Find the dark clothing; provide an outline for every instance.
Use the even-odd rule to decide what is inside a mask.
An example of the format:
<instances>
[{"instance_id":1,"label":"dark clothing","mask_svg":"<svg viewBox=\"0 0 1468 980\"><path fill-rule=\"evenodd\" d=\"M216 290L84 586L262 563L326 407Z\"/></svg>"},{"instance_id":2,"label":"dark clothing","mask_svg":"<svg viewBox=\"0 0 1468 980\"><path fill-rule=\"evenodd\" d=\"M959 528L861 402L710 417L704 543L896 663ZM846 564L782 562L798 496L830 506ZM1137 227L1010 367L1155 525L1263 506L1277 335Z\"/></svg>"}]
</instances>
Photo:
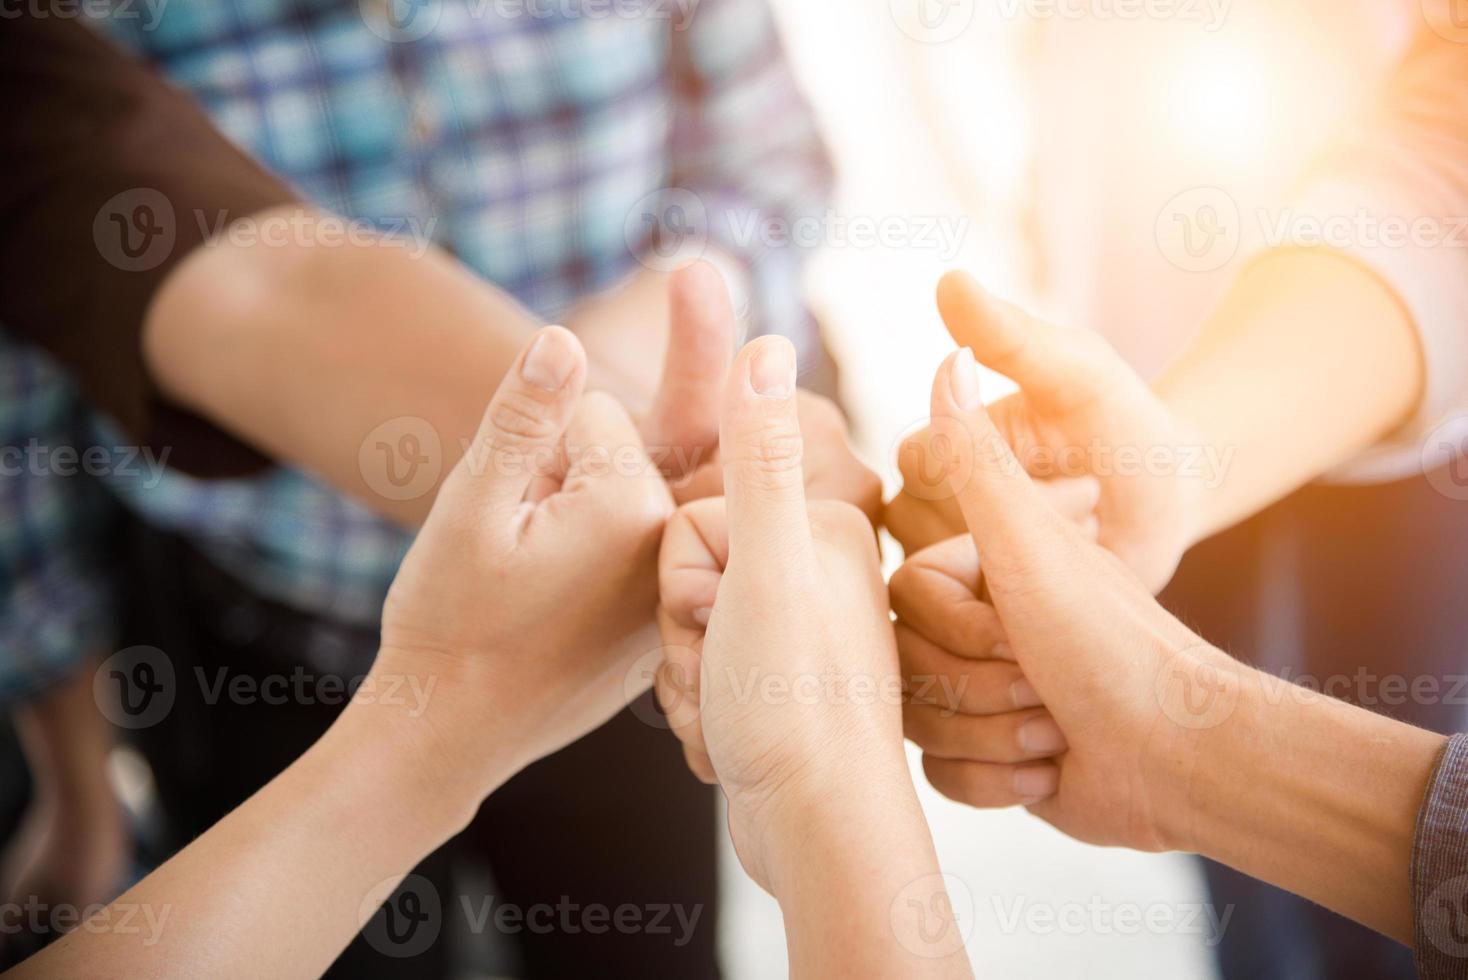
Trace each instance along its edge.
<instances>
[{"instance_id":1,"label":"dark clothing","mask_svg":"<svg viewBox=\"0 0 1468 980\"><path fill-rule=\"evenodd\" d=\"M46 349L76 378L89 404L120 422L126 432L157 450L170 446L170 463L202 475L237 474L265 464L263 457L194 416L169 407L145 369L140 335L150 302L173 269L216 228L220 214L240 218L296 199L284 185L226 140L190 100L148 68L102 40L77 17L51 14L0 19L0 101L7 115L0 138L0 325Z\"/></svg>"}]
</instances>

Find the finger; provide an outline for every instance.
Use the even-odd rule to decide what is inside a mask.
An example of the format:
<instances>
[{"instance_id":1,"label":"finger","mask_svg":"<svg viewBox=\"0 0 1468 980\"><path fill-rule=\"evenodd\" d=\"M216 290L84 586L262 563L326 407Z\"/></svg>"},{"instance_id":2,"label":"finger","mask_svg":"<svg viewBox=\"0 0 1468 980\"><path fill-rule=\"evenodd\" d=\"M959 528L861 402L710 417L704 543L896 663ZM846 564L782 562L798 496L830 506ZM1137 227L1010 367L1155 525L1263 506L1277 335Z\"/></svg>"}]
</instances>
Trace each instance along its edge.
<instances>
[{"instance_id":1,"label":"finger","mask_svg":"<svg viewBox=\"0 0 1468 980\"><path fill-rule=\"evenodd\" d=\"M796 400L796 357L793 345L783 338L770 336L749 343L738 356L726 387L721 429L720 453L723 463L732 558L743 553L775 570L789 568L792 556L810 555L811 541L804 486L802 438Z\"/></svg>"},{"instance_id":2,"label":"finger","mask_svg":"<svg viewBox=\"0 0 1468 980\"><path fill-rule=\"evenodd\" d=\"M1082 527L1095 516L1101 493L1099 480L1091 476L1061 477L1035 481L1035 487L1056 513L1069 522Z\"/></svg>"},{"instance_id":3,"label":"finger","mask_svg":"<svg viewBox=\"0 0 1468 980\"><path fill-rule=\"evenodd\" d=\"M674 273L669 282L670 330L660 386L645 427L649 446L656 452L665 476L675 480L695 470L718 446L720 401L733 354L738 322L724 277L708 262L699 262Z\"/></svg>"},{"instance_id":4,"label":"finger","mask_svg":"<svg viewBox=\"0 0 1468 980\"><path fill-rule=\"evenodd\" d=\"M1040 762L1017 765L999 765L923 756L923 767L929 781L938 792L951 800L982 808L999 808L1020 805L1031 805L1054 795L1059 789L1060 770L1054 763Z\"/></svg>"},{"instance_id":5,"label":"finger","mask_svg":"<svg viewBox=\"0 0 1468 980\"><path fill-rule=\"evenodd\" d=\"M719 584L728 560L728 529L723 498L708 498L682 507L676 512L665 530L659 560L660 603L668 616L680 628L701 632L706 629L714 608Z\"/></svg>"},{"instance_id":6,"label":"finger","mask_svg":"<svg viewBox=\"0 0 1468 980\"><path fill-rule=\"evenodd\" d=\"M940 758L1009 764L1054 757L1064 752L1068 744L1046 709L1040 708L995 715L975 715L957 714L929 705L906 704L903 708L904 735L928 754Z\"/></svg>"},{"instance_id":7,"label":"finger","mask_svg":"<svg viewBox=\"0 0 1468 980\"><path fill-rule=\"evenodd\" d=\"M883 524L903 548L905 554L910 557L922 550L958 534L966 534L966 528L962 522L961 513L954 507L951 521L934 503L918 499L904 492L898 494L887 504L883 513Z\"/></svg>"},{"instance_id":8,"label":"finger","mask_svg":"<svg viewBox=\"0 0 1468 980\"><path fill-rule=\"evenodd\" d=\"M489 510L500 513L517 510L534 480L545 473L546 462L556 457L562 437L576 410L586 377L586 355L580 343L568 330L552 326L537 331L498 388L487 407L473 446L456 469L454 477L475 488Z\"/></svg>"},{"instance_id":9,"label":"finger","mask_svg":"<svg viewBox=\"0 0 1468 980\"><path fill-rule=\"evenodd\" d=\"M974 715L992 715L1041 706L1043 702L1016 663L1002 660L967 660L954 656L900 622L895 626L901 667L909 703L932 706L946 711Z\"/></svg>"},{"instance_id":10,"label":"finger","mask_svg":"<svg viewBox=\"0 0 1468 980\"><path fill-rule=\"evenodd\" d=\"M1008 645L1005 629L994 607L976 597L980 575L977 551L971 538L960 535L918 553L897 570L890 583L891 604L899 619L915 631L957 656L972 659L1015 659Z\"/></svg>"},{"instance_id":11,"label":"finger","mask_svg":"<svg viewBox=\"0 0 1468 980\"><path fill-rule=\"evenodd\" d=\"M1018 307L990 294L969 274L954 271L943 278L938 287L938 310L956 343L971 349L982 364L1014 380L1042 411L1065 412L1095 397L1102 381L1095 335L1083 331L1059 327L1029 315Z\"/></svg>"},{"instance_id":12,"label":"finger","mask_svg":"<svg viewBox=\"0 0 1468 980\"><path fill-rule=\"evenodd\" d=\"M568 493L592 487L621 494L645 495L652 499L666 500L671 515L671 498L659 470L649 457L635 423L621 402L604 392L594 391L585 394L565 430L564 441L567 465L563 491Z\"/></svg>"},{"instance_id":13,"label":"finger","mask_svg":"<svg viewBox=\"0 0 1468 980\"><path fill-rule=\"evenodd\" d=\"M706 752L699 751L685 743L683 747L686 763L694 776L707 785L718 785L718 780L711 759Z\"/></svg>"},{"instance_id":14,"label":"finger","mask_svg":"<svg viewBox=\"0 0 1468 980\"><path fill-rule=\"evenodd\" d=\"M664 650L664 661L655 674L654 683L655 696L671 730L686 745L703 755L707 752L702 731L700 711L701 706L700 655L692 647L670 646Z\"/></svg>"},{"instance_id":15,"label":"finger","mask_svg":"<svg viewBox=\"0 0 1468 980\"><path fill-rule=\"evenodd\" d=\"M967 348L948 356L935 379L932 392L932 415L953 420L965 435L954 444L960 460L950 477L957 500L973 539L991 589L998 580L1015 575L1014 587L1021 587L1024 580L1043 573L1060 552L1056 551L1057 535L1063 542L1065 525L1048 505L995 428L981 401L974 355Z\"/></svg>"}]
</instances>

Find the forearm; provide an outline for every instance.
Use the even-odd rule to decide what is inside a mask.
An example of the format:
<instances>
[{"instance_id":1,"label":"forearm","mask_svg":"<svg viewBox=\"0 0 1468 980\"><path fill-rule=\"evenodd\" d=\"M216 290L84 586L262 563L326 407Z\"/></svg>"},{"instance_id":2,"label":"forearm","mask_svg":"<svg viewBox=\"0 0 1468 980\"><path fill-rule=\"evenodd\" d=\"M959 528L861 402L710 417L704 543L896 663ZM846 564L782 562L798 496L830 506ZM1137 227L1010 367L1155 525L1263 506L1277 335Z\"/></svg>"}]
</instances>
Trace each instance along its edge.
<instances>
[{"instance_id":1,"label":"forearm","mask_svg":"<svg viewBox=\"0 0 1468 980\"><path fill-rule=\"evenodd\" d=\"M1420 347L1411 318L1387 285L1348 259L1326 251L1281 251L1262 258L1240 278L1197 342L1156 387L1179 420L1226 463L1221 476L1202 489L1194 542L1237 523L1375 443L1410 416L1421 398L1425 377Z\"/></svg>"},{"instance_id":2,"label":"forearm","mask_svg":"<svg viewBox=\"0 0 1468 980\"><path fill-rule=\"evenodd\" d=\"M441 769L433 753L424 750L424 726L387 707L354 704L315 746L261 791L120 898L93 922L134 922L136 930L81 928L21 966L16 977L69 976L320 976L375 910L368 897L386 898L401 877L466 823L479 800L467 798L462 779Z\"/></svg>"},{"instance_id":3,"label":"forearm","mask_svg":"<svg viewBox=\"0 0 1468 980\"><path fill-rule=\"evenodd\" d=\"M106 766L114 740L112 727L96 708L92 690L92 661L88 665L34 701L21 704L13 711L17 731L37 788L37 797L43 806L54 807L59 817L80 823L96 818L113 816L119 808L108 782Z\"/></svg>"},{"instance_id":4,"label":"forearm","mask_svg":"<svg viewBox=\"0 0 1468 980\"><path fill-rule=\"evenodd\" d=\"M362 455L381 466L382 454L365 444L381 424L396 419L423 419L439 442L438 474L446 476L477 429L485 403L537 322L511 299L480 281L432 247L420 255L403 244L233 244L226 240L197 250L170 277L150 308L144 341L149 369L171 397L281 459L309 470L386 516L412 525L422 522L434 498L437 483L403 501L378 492L382 480L366 476ZM382 441L395 453L402 435L421 436L422 426L387 430ZM432 449L419 437L417 444L426 456Z\"/></svg>"},{"instance_id":5,"label":"forearm","mask_svg":"<svg viewBox=\"0 0 1468 980\"><path fill-rule=\"evenodd\" d=\"M870 792L853 795L846 805L833 797L814 799L785 811L771 856L772 887L783 911L792 978L852 976L967 977L972 975L958 921L942 878L926 822L905 771Z\"/></svg>"},{"instance_id":6,"label":"forearm","mask_svg":"<svg viewBox=\"0 0 1468 980\"><path fill-rule=\"evenodd\" d=\"M1235 707L1217 727L1198 733L1195 763L1184 773L1186 806L1173 815L1168 836L1182 849L1193 850L1318 903L1403 942L1412 942L1412 906L1409 875L1417 815L1445 739L1240 665L1235 673L1222 658L1216 677L1228 683L1220 697L1238 696Z\"/></svg>"}]
</instances>

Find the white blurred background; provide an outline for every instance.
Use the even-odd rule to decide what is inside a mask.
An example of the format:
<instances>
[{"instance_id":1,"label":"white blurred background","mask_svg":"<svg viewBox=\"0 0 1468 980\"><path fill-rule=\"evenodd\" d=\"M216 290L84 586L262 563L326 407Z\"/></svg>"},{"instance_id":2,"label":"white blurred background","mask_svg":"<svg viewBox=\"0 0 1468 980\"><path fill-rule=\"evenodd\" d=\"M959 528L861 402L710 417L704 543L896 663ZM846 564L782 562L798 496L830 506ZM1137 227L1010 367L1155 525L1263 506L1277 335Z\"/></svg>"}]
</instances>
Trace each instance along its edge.
<instances>
[{"instance_id":1,"label":"white blurred background","mask_svg":"<svg viewBox=\"0 0 1468 980\"><path fill-rule=\"evenodd\" d=\"M1332 134L1365 111L1421 20L1416 0L774 0L793 57L837 157L841 183L836 212L843 219L895 219L915 237L935 219L961 231L956 247L857 247L833 240L813 272L809 289L843 372L844 393L864 454L891 481L896 441L925 415L932 372L951 345L934 310L933 287L946 268L969 268L989 286L1055 320L1099 329L1149 377L1177 354L1264 235L1256 211L1284 207L1300 192ZM970 951L980 977L1213 977L1210 919L1189 920L1207 900L1197 868L1185 857L1138 855L1077 845L1020 811L980 813L938 799L915 770L945 871L962 880L954 905L970 909ZM726 856L725 965L735 978L783 976L786 963L778 908L745 878L731 851ZM1178 242L1198 222L1218 222L1220 248L1196 263ZM1139 340L1162 326L1171 349L1143 348ZM1219 189L1235 211L1205 212L1197 202L1216 198Z\"/></svg>"}]
</instances>

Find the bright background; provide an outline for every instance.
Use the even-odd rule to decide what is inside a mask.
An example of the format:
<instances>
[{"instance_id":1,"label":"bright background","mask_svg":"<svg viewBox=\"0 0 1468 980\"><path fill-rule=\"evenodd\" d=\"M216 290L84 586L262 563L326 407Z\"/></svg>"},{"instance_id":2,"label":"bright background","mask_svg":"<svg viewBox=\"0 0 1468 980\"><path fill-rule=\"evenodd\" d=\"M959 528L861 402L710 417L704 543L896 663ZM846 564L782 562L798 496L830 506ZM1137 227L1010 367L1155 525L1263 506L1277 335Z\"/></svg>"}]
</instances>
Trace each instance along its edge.
<instances>
[{"instance_id":1,"label":"bright background","mask_svg":"<svg viewBox=\"0 0 1468 980\"><path fill-rule=\"evenodd\" d=\"M863 453L891 481L895 444L925 413L932 373L951 345L933 308L933 284L948 267L969 268L992 288L1054 319L1100 330L1150 377L1181 350L1261 238L1256 209L1285 207L1303 186L1331 133L1360 115L1421 20L1417 0L1179 0L1169 8L1201 16L1119 19L1115 0L773 0L802 79L822 119L842 177L837 213L851 217L969 220L958 255L932 249L829 246L811 276L810 290L844 374L844 393ZM1120 905L1165 906L1179 916L1206 899L1195 864L1179 856L1144 856L1077 845L1020 811L981 814L938 799L914 769L945 871L960 878L972 901L970 951L980 977L1213 977L1212 954L1204 934L1160 931L1126 935L1104 923ZM725 962L734 978L783 976L785 963L779 909L744 876L730 850L726 856ZM1196 217L1198 188L1219 188L1236 208L1233 260L1207 272L1187 271L1167 230ZM1018 901L1074 917L1046 934L1005 926ZM917 4L925 2L933 30L923 30Z\"/></svg>"}]
</instances>

